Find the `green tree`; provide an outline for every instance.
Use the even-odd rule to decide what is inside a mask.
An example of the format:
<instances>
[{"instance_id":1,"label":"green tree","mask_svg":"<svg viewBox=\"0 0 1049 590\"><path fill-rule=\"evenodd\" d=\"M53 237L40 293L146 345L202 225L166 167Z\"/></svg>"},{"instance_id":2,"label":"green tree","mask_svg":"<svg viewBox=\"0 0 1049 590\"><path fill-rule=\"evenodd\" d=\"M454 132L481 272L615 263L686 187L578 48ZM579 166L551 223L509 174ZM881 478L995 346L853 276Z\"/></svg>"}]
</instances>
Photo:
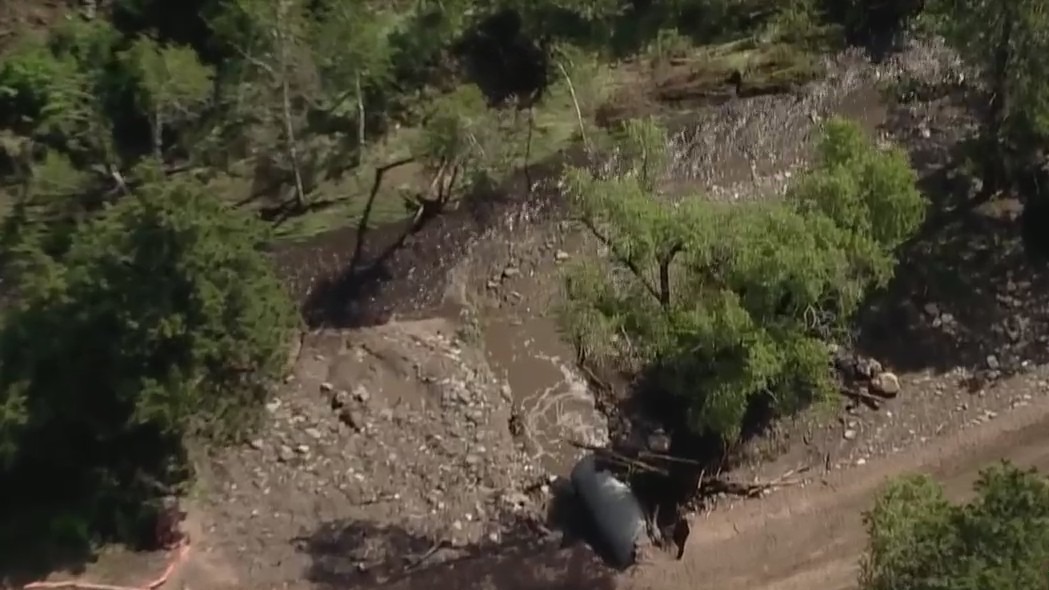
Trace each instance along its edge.
<instances>
[{"instance_id":1,"label":"green tree","mask_svg":"<svg viewBox=\"0 0 1049 590\"><path fill-rule=\"evenodd\" d=\"M1042 590L1049 588L1049 483L1035 471L1022 471L1006 463L982 472L975 486L976 498L967 504L955 505L947 500L941 487L926 475L912 476L894 481L864 516L870 542L860 575L863 590L959 590L965 589Z\"/></svg>"},{"instance_id":2,"label":"green tree","mask_svg":"<svg viewBox=\"0 0 1049 590\"><path fill-rule=\"evenodd\" d=\"M983 74L988 100L985 114L984 133L993 154L989 180L998 183L1007 182L1010 160L1029 151L1033 144L1042 143L1049 139L1049 65L1043 57L1049 53L1049 8L1042 0L935 0L928 5L928 17L954 48Z\"/></svg>"},{"instance_id":3,"label":"green tree","mask_svg":"<svg viewBox=\"0 0 1049 590\"><path fill-rule=\"evenodd\" d=\"M925 201L915 188L915 175L900 150L881 151L853 125L835 119L826 128L816 165L795 187L786 203L720 205L696 197L672 205L657 193L658 170L652 169L665 145L651 121L628 124L619 140L629 166L607 177L572 168L564 183L580 220L607 247L609 259L580 265L568 273L561 320L584 360L603 357L634 371L648 371L657 385L688 400L691 424L697 431L719 434L731 443L739 434L745 412L754 404L768 404L778 413L793 412L833 389L825 340L843 335L863 296L892 277L894 248L920 224Z\"/></svg>"},{"instance_id":4,"label":"green tree","mask_svg":"<svg viewBox=\"0 0 1049 590\"><path fill-rule=\"evenodd\" d=\"M305 179L302 151L308 105L317 98L320 84L317 75L317 65L310 50L310 36L312 25L305 0L228 0L211 24L219 39L241 60L229 76L232 114L238 120L248 121L254 132L252 152L265 152L275 146L286 157L296 204L301 209L305 208L309 188Z\"/></svg>"},{"instance_id":5,"label":"green tree","mask_svg":"<svg viewBox=\"0 0 1049 590\"><path fill-rule=\"evenodd\" d=\"M44 537L59 521L76 523L65 540L83 542L88 534L113 535L128 541L143 502L172 490L186 469L184 444L196 436L222 437L238 435L251 425L286 359L286 344L295 324L295 313L260 247L265 236L258 222L232 213L194 183L170 181L150 184L75 229L66 253L52 258L29 243L20 248L17 299L0 324L0 479L13 484L3 486L0 536L5 547L23 532L40 526Z\"/></svg>"},{"instance_id":6,"label":"green tree","mask_svg":"<svg viewBox=\"0 0 1049 590\"><path fill-rule=\"evenodd\" d=\"M0 64L0 113L0 124L35 144L58 150L80 163L79 168L92 171L95 177L121 190L126 189L121 169L122 165L114 139L112 122L106 112L115 88L105 68L113 61L118 34L105 23L85 23L73 20L56 29L47 41L32 39L24 40Z\"/></svg>"},{"instance_id":7,"label":"green tree","mask_svg":"<svg viewBox=\"0 0 1049 590\"><path fill-rule=\"evenodd\" d=\"M367 130L369 118L368 95L383 97L393 80L393 69L391 37L400 19L390 12L377 11L361 0L352 1L326 0L317 12L311 45L321 77L323 93L317 106L334 117L344 116L347 106L352 105L352 119L356 120L355 144L358 151L363 150L367 141Z\"/></svg>"},{"instance_id":8,"label":"green tree","mask_svg":"<svg viewBox=\"0 0 1049 590\"><path fill-rule=\"evenodd\" d=\"M151 123L153 156L158 162L163 162L163 135L165 130L190 121L199 116L199 111L207 104L213 93L214 69L201 63L195 51L188 47L162 45L148 37L138 37L124 56L130 68L138 77L137 98L140 107Z\"/></svg>"}]
</instances>

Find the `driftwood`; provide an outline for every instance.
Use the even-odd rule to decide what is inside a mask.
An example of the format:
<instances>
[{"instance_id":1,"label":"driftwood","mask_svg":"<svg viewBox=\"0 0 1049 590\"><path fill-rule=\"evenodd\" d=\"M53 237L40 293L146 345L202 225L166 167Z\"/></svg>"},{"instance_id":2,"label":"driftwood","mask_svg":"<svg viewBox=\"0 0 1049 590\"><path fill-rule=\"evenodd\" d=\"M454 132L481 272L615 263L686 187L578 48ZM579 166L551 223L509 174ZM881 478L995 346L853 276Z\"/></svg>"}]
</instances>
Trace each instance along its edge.
<instances>
[{"instance_id":1,"label":"driftwood","mask_svg":"<svg viewBox=\"0 0 1049 590\"><path fill-rule=\"evenodd\" d=\"M773 490L802 484L806 482L808 478L798 477L810 470L812 466L806 466L798 469L792 469L771 480L765 481L757 481L749 483L737 482L719 479L708 480L701 483L701 488L714 493L722 493L746 497L759 497L765 493Z\"/></svg>"},{"instance_id":2,"label":"driftwood","mask_svg":"<svg viewBox=\"0 0 1049 590\"><path fill-rule=\"evenodd\" d=\"M839 390L841 394L845 396L860 402L872 409L879 410L885 399L879 397L858 389L848 388L844 388Z\"/></svg>"},{"instance_id":3,"label":"driftwood","mask_svg":"<svg viewBox=\"0 0 1049 590\"><path fill-rule=\"evenodd\" d=\"M641 460L629 457L623 454L607 448L568 439L564 439L566 443L574 447L592 452L603 459L620 465L629 469L633 469L661 475L668 476L669 474L666 470L655 466Z\"/></svg>"},{"instance_id":4,"label":"driftwood","mask_svg":"<svg viewBox=\"0 0 1049 590\"><path fill-rule=\"evenodd\" d=\"M757 497L768 491L801 484L807 481L802 475L810 471L811 465L790 470L771 480L746 483L722 478L719 470L714 476L707 478L704 469L700 471L699 484L699 491L704 494L711 493L721 493L747 497ZM643 459L657 460L673 462L701 467L701 463L697 461L661 453L643 451L639 453L638 458L628 457L613 450L572 440L565 440L565 442L575 447L592 452L604 459L630 469L634 469L667 476L668 472L664 469L651 464Z\"/></svg>"}]
</instances>

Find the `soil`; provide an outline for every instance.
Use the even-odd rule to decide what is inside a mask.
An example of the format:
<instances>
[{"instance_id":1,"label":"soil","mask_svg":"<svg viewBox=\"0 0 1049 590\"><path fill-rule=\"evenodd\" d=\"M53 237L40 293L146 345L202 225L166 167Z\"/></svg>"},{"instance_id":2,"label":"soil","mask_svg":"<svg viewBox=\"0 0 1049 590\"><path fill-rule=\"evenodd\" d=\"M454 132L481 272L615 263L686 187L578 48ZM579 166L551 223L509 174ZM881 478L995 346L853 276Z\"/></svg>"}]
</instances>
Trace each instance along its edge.
<instances>
[{"instance_id":1,"label":"soil","mask_svg":"<svg viewBox=\"0 0 1049 590\"><path fill-rule=\"evenodd\" d=\"M927 187L937 188L935 223L910 245L898 280L872 300L852 353L874 358L898 377L902 390L876 410L835 400L778 425L748 445L745 464L726 476L740 482L767 481L790 473L758 498L743 500L724 495L690 518L692 533L680 562L657 551L627 574L607 569L584 544L564 545L542 525L558 482L581 451L567 441L602 445L610 428L558 334L554 315L561 268L568 260L594 254L599 248L559 219L556 200L522 201L446 217L410 238L408 246L382 258L387 279L368 292L345 278L335 308L304 338L292 372L268 407L269 423L250 444L200 457L200 486L187 501L191 556L163 588L331 588L666 589L687 587L699 579L714 587L853 589L864 538L861 515L887 477L914 471L932 472L957 496L964 496L977 470L1002 457L1049 468L1044 438L1049 424L1047 385L1045 278L1025 263L1012 208L1007 204L973 212L956 206L974 187L942 173L969 130L963 107L950 93L908 105L885 101L882 81L913 77L941 81L955 66L934 49L918 47L878 67L848 53L830 64L830 77L791 96L735 100L682 118L666 188L674 194L697 190L714 199L775 198L808 156L806 145L818 121L835 113L859 118L874 132L908 147ZM301 270L311 256L333 269L346 267L345 236L322 250L304 246L277 259L299 277L296 289L308 299L318 281ZM83 575L119 564L137 568L152 556L125 555L103 559ZM372 253L397 240L395 233L380 234Z\"/></svg>"}]
</instances>

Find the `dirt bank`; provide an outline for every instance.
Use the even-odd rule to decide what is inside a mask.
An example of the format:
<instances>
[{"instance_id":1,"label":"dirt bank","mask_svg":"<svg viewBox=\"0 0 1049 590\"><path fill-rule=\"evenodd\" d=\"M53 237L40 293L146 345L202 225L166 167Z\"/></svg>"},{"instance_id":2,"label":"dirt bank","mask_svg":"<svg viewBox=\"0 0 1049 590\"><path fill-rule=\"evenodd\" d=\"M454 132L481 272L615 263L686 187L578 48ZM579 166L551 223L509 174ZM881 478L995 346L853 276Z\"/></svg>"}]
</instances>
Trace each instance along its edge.
<instances>
[{"instance_id":1,"label":"dirt bank","mask_svg":"<svg viewBox=\"0 0 1049 590\"><path fill-rule=\"evenodd\" d=\"M1011 378L1000 385L1018 396L1030 396L1029 405L1005 412L994 420L911 447L907 452L827 474L820 469L808 474L807 482L757 500L742 501L693 519L691 540L681 561L658 558L619 578L586 565L586 555L578 549L559 550L551 547L537 556L496 559L437 567L419 576L381 587L390 590L408 590L436 588L472 588L488 590L537 590L586 588L636 590L675 590L696 586L758 590L851 590L856 588L857 565L866 541L860 514L872 505L873 498L889 478L906 473L928 473L943 482L951 497L961 499L967 496L979 470L1003 458L1021 465L1049 469L1049 401L1046 397L1045 370L1033 375ZM523 575L499 577L492 572L509 570ZM553 571L547 570L546 564L576 565Z\"/></svg>"}]
</instances>

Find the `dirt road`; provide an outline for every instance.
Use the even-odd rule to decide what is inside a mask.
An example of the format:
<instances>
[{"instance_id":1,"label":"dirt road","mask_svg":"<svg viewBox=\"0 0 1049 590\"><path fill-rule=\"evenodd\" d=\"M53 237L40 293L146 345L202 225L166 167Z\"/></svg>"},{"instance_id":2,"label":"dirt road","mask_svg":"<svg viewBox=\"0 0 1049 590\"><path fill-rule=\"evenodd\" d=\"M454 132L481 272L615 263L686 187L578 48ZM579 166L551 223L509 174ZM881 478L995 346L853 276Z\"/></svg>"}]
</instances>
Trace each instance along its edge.
<instances>
[{"instance_id":1,"label":"dirt road","mask_svg":"<svg viewBox=\"0 0 1049 590\"><path fill-rule=\"evenodd\" d=\"M856 587L858 564L866 540L860 513L871 506L874 496L890 477L913 472L929 473L944 484L952 498L965 499L979 470L1004 458L1019 465L1049 469L1049 400L1042 400L985 424L934 440L924 446L860 466L820 476L807 486L792 488L696 519L683 561L673 562L660 558L620 577L608 574L592 563L585 549L580 548L473 560L433 569L384 588L394 589L481 588L488 590L546 590L559 589L680 590L702 587L748 590L850 590Z\"/></svg>"}]
</instances>

